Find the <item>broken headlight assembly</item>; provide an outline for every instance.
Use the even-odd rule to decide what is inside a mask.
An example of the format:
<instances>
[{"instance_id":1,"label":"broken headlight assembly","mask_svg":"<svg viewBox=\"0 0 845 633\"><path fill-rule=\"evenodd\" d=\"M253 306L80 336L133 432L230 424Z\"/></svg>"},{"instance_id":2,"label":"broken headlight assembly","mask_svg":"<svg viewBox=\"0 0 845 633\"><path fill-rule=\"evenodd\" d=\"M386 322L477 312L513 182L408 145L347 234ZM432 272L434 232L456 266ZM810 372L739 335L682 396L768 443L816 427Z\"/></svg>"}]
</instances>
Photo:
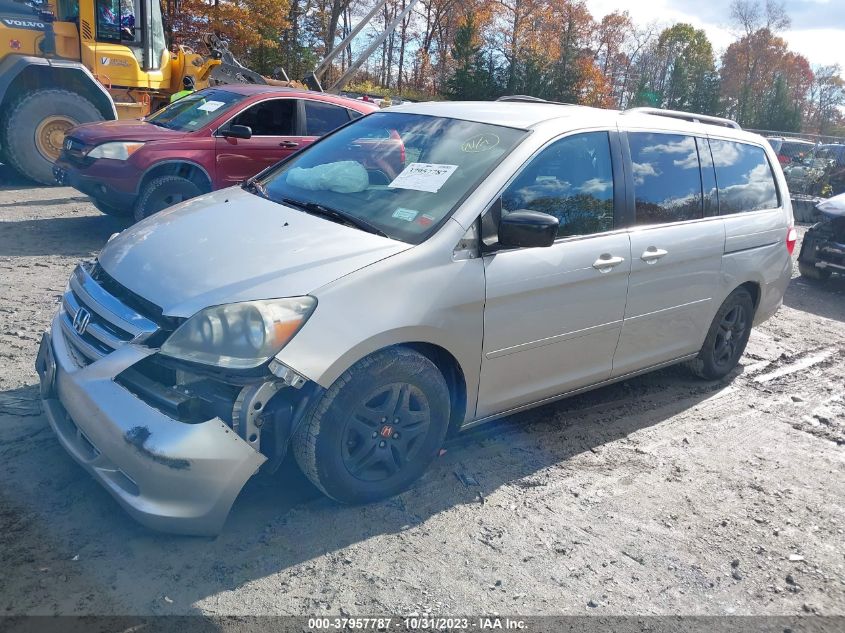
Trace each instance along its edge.
<instances>
[{"instance_id":1,"label":"broken headlight assembly","mask_svg":"<svg viewBox=\"0 0 845 633\"><path fill-rule=\"evenodd\" d=\"M280 299L242 302L205 308L186 321L165 341L160 350L161 354L182 360L230 369L250 369L262 365L282 349L305 323L315 308L317 300L310 296Z\"/></svg>"}]
</instances>

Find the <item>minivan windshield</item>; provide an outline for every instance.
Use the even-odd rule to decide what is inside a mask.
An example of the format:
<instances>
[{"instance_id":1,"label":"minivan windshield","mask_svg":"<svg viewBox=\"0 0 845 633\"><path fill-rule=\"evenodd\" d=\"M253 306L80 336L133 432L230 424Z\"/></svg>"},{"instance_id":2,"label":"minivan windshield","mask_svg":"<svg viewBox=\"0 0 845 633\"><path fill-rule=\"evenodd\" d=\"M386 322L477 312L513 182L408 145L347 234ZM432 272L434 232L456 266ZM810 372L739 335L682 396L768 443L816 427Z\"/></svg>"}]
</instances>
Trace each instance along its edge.
<instances>
[{"instance_id":1,"label":"minivan windshield","mask_svg":"<svg viewBox=\"0 0 845 633\"><path fill-rule=\"evenodd\" d=\"M310 146L262 177L250 190L279 203L320 215L399 240L415 244L424 241L474 188L528 133L524 130L463 120L397 112L379 112L359 119Z\"/></svg>"},{"instance_id":2,"label":"minivan windshield","mask_svg":"<svg viewBox=\"0 0 845 633\"><path fill-rule=\"evenodd\" d=\"M199 129L231 108L246 97L243 95L217 88L209 88L188 95L159 110L145 119L148 123L174 130L189 132Z\"/></svg>"}]
</instances>

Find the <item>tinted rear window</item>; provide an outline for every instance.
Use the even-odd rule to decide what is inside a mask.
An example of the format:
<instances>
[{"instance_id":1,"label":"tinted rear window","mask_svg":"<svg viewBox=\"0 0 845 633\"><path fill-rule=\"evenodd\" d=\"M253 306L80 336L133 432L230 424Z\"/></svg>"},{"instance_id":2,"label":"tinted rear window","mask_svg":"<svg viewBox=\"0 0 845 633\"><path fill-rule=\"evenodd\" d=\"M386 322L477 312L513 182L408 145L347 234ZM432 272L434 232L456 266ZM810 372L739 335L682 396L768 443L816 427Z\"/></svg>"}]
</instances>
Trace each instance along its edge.
<instances>
[{"instance_id":1,"label":"tinted rear window","mask_svg":"<svg viewBox=\"0 0 845 633\"><path fill-rule=\"evenodd\" d=\"M306 127L306 135L311 136L322 136L342 125L350 121L348 110L342 107L326 103L305 100L305 105Z\"/></svg>"},{"instance_id":2,"label":"tinted rear window","mask_svg":"<svg viewBox=\"0 0 845 633\"><path fill-rule=\"evenodd\" d=\"M738 142L711 139L710 144L718 187L720 214L727 214L775 208L779 206L777 191L771 168L765 153L762 148Z\"/></svg>"},{"instance_id":3,"label":"tinted rear window","mask_svg":"<svg viewBox=\"0 0 845 633\"><path fill-rule=\"evenodd\" d=\"M637 224L656 224L701 218L703 214L702 193L699 161L695 137L679 135L644 133L628 133L633 169Z\"/></svg>"}]
</instances>

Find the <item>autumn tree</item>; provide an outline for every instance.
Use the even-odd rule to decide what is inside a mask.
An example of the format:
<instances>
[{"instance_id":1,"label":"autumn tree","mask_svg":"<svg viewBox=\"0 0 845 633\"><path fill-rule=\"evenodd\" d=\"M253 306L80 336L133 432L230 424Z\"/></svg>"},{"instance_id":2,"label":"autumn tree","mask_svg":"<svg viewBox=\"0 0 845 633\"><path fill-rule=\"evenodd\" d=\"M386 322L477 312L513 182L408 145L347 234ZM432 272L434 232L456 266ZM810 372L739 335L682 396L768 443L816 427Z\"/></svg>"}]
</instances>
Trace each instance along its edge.
<instances>
[{"instance_id":1,"label":"autumn tree","mask_svg":"<svg viewBox=\"0 0 845 633\"><path fill-rule=\"evenodd\" d=\"M262 50L278 50L280 33L290 26L289 17L290 0L181 0L177 11L175 2L167 4L167 20L174 42L201 49L202 37L205 33L215 33L227 41L233 54L246 62L253 63ZM262 68L265 73L270 69Z\"/></svg>"},{"instance_id":2,"label":"autumn tree","mask_svg":"<svg viewBox=\"0 0 845 633\"><path fill-rule=\"evenodd\" d=\"M790 19L785 11L783 3L772 0L733 0L730 11L731 18L739 34L739 39L729 46L723 57L721 74L724 105L728 113L744 125L750 125L760 118L759 110L764 100L765 92L774 85L775 69L786 52L786 43L776 33L789 27Z\"/></svg>"}]
</instances>

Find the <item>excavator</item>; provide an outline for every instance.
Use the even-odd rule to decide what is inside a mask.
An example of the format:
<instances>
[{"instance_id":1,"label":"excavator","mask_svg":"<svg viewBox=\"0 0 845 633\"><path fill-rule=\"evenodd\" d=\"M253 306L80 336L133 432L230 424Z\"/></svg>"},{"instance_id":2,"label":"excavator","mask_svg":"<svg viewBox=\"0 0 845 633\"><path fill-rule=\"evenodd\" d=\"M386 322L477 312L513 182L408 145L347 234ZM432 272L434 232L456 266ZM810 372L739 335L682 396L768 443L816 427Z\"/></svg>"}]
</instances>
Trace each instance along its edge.
<instances>
[{"instance_id":1,"label":"excavator","mask_svg":"<svg viewBox=\"0 0 845 633\"><path fill-rule=\"evenodd\" d=\"M185 78L190 77L195 88L238 82L301 86L322 91L319 79L332 61L377 14L388 0L381 0L338 46L328 52L321 65L301 82L290 81L282 70L283 80L270 79L243 66L232 55L222 38L210 33L202 38L205 51L197 52L186 46L168 47L160 0L0 0L0 163L8 164L23 175L45 184L53 184L52 163L59 157L66 132L76 125L93 121L143 117L167 104L173 94L182 90ZM408 14L417 0L412 0L328 90L339 91L368 57Z\"/></svg>"}]
</instances>

